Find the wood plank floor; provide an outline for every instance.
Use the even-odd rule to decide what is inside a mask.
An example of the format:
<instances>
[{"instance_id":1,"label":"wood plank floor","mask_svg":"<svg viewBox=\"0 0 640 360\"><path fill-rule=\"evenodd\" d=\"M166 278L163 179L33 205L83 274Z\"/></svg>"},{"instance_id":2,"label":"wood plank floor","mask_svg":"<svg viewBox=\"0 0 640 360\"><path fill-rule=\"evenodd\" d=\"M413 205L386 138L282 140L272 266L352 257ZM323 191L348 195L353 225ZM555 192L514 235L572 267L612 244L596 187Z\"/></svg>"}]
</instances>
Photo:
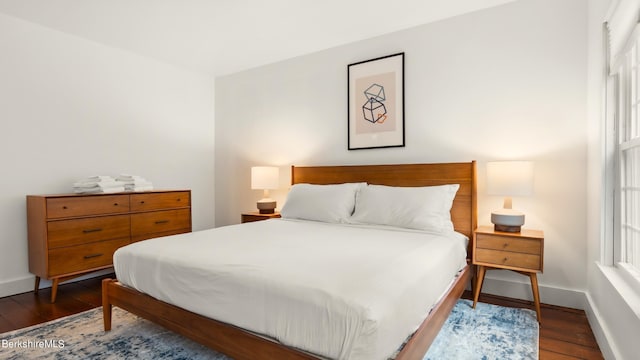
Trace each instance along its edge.
<instances>
[{"instance_id":1,"label":"wood plank floor","mask_svg":"<svg viewBox=\"0 0 640 360\"><path fill-rule=\"evenodd\" d=\"M545 304L541 304L542 323L540 328L539 355L540 360L587 359L604 359L596 341L584 311ZM478 301L497 305L530 309L535 310L533 302L490 295L481 294ZM463 298L472 299L471 293L467 291L463 294Z\"/></svg>"},{"instance_id":2,"label":"wood plank floor","mask_svg":"<svg viewBox=\"0 0 640 360\"><path fill-rule=\"evenodd\" d=\"M107 277L114 277L110 275L94 278L59 286L57 301L53 304L50 303L50 289L43 289L37 294L31 292L0 298L0 333L26 327L95 308L101 306L101 279ZM542 304L542 317L543 321L540 331L540 359L544 360L581 359L603 359L585 315L584 311ZM498 305L528 308L534 310L533 303L526 301L506 298L482 294L479 301ZM471 294L466 291L463 297L471 299Z\"/></svg>"}]
</instances>

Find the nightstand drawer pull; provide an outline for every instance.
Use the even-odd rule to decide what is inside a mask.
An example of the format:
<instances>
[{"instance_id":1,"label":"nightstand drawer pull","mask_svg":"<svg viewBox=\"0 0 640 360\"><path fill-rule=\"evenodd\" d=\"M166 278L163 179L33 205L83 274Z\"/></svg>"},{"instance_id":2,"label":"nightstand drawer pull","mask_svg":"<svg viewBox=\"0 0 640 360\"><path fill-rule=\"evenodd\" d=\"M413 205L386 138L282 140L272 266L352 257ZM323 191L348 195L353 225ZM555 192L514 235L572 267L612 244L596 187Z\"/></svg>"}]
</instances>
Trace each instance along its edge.
<instances>
[{"instance_id":1,"label":"nightstand drawer pull","mask_svg":"<svg viewBox=\"0 0 640 360\"><path fill-rule=\"evenodd\" d=\"M95 253L97 254L86 255L85 254L84 259L88 259L95 258L99 257L103 255L103 253Z\"/></svg>"},{"instance_id":2,"label":"nightstand drawer pull","mask_svg":"<svg viewBox=\"0 0 640 360\"><path fill-rule=\"evenodd\" d=\"M154 222L156 223L154 224L162 224L169 223L169 220L159 220Z\"/></svg>"},{"instance_id":3,"label":"nightstand drawer pull","mask_svg":"<svg viewBox=\"0 0 640 360\"><path fill-rule=\"evenodd\" d=\"M83 232L84 233L86 234L89 233L99 232L103 230L102 228L95 228L93 229L84 229Z\"/></svg>"}]
</instances>

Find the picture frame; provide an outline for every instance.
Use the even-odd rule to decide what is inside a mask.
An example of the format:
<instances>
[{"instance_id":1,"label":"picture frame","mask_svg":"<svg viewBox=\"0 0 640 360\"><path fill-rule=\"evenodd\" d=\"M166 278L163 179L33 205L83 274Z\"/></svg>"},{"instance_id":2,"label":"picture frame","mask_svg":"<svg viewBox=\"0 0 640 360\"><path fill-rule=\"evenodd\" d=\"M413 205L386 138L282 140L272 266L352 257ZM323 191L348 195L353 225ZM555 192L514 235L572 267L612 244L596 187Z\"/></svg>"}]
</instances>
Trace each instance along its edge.
<instances>
[{"instance_id":1,"label":"picture frame","mask_svg":"<svg viewBox=\"0 0 640 360\"><path fill-rule=\"evenodd\" d=\"M354 63L348 65L348 150L399 147L405 147L404 87L404 52L394 54Z\"/></svg>"}]
</instances>

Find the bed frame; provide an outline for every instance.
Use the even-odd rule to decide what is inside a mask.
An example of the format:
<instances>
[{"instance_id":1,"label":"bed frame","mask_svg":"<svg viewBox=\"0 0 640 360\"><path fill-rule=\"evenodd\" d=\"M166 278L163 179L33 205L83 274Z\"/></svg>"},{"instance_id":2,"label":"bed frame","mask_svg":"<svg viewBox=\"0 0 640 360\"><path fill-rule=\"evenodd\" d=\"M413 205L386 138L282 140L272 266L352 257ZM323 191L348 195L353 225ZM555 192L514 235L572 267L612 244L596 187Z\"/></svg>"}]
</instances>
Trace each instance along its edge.
<instances>
[{"instance_id":1,"label":"bed frame","mask_svg":"<svg viewBox=\"0 0 640 360\"><path fill-rule=\"evenodd\" d=\"M104 326L105 331L110 331L112 306L117 306L236 359L316 359L318 358L301 350L289 347L253 334L241 328L211 319L158 300L121 284L117 280L105 279L102 284L102 295ZM396 186L428 186L457 183L461 185L454 200L451 214L455 229L471 238L477 223L476 188L476 165L473 161L465 163L379 165L292 167L292 184L302 183L327 184L350 182L366 182L373 184ZM437 334L468 283L471 275L471 265L467 265L455 282L405 345L396 357L397 360L422 359ZM467 258L471 259L470 246Z\"/></svg>"}]
</instances>

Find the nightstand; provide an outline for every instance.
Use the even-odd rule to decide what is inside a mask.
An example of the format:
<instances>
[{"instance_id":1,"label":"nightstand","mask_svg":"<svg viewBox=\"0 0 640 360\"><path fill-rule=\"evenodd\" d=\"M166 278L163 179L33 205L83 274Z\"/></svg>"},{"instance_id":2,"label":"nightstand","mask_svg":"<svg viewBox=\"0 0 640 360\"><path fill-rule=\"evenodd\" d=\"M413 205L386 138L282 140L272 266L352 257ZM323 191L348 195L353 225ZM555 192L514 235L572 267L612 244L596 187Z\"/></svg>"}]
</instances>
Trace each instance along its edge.
<instances>
[{"instance_id":1,"label":"nightstand","mask_svg":"<svg viewBox=\"0 0 640 360\"><path fill-rule=\"evenodd\" d=\"M280 218L281 217L280 213L277 212L272 214L262 214L258 212L248 212L246 213L242 213L241 216L241 223L245 223L250 222L265 220L276 218Z\"/></svg>"},{"instance_id":2,"label":"nightstand","mask_svg":"<svg viewBox=\"0 0 640 360\"><path fill-rule=\"evenodd\" d=\"M538 321L541 322L540 302L537 278L537 272L543 272L544 235L542 231L525 229L518 233L514 233L494 231L493 227L487 226L482 226L474 231L473 250L473 264L478 266L478 276L475 288L473 308L475 308L482 286L486 270L491 269L503 269L515 271L530 278L532 290Z\"/></svg>"}]
</instances>

